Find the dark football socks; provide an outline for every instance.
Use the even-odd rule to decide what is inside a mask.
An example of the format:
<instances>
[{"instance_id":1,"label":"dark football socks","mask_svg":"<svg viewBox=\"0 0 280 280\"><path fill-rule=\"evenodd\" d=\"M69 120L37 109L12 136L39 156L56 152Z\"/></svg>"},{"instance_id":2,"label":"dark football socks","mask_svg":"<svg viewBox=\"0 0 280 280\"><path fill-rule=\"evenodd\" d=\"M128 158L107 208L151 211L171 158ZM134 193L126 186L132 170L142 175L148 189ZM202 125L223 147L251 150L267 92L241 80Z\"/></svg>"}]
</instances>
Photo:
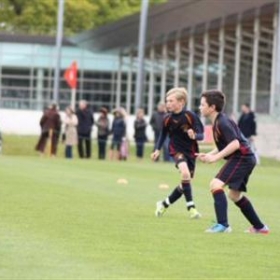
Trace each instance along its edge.
<instances>
[{"instance_id":1,"label":"dark football socks","mask_svg":"<svg viewBox=\"0 0 280 280\"><path fill-rule=\"evenodd\" d=\"M182 186L177 186L173 191L168 198L167 198L162 202L165 208L166 208L171 204L172 204L178 200L184 194L187 204L187 209L190 210L191 208L195 208L195 205L193 201L192 194L191 185L189 180L182 180L181 185Z\"/></svg>"},{"instance_id":2,"label":"dark football socks","mask_svg":"<svg viewBox=\"0 0 280 280\"><path fill-rule=\"evenodd\" d=\"M260 229L264 227L264 225L260 220L250 201L244 196L240 199L240 200L235 203L240 209L243 214L246 218L253 226L256 229Z\"/></svg>"},{"instance_id":3,"label":"dark football socks","mask_svg":"<svg viewBox=\"0 0 280 280\"><path fill-rule=\"evenodd\" d=\"M166 200L163 201L163 204L166 209L170 204L172 204L179 199L182 195L183 194L181 188L180 190L180 186L177 186Z\"/></svg>"},{"instance_id":4,"label":"dark football socks","mask_svg":"<svg viewBox=\"0 0 280 280\"><path fill-rule=\"evenodd\" d=\"M182 190L186 200L187 205L187 209L190 210L191 208L195 208L195 203L194 205L192 194L192 190L191 185L189 180L182 180L181 185L182 183Z\"/></svg>"},{"instance_id":5,"label":"dark football socks","mask_svg":"<svg viewBox=\"0 0 280 280\"><path fill-rule=\"evenodd\" d=\"M214 205L217 221L217 223L221 224L227 227L230 225L228 225L227 208L228 204L227 203L227 199L223 189L219 189L212 192L212 193L214 200Z\"/></svg>"}]
</instances>

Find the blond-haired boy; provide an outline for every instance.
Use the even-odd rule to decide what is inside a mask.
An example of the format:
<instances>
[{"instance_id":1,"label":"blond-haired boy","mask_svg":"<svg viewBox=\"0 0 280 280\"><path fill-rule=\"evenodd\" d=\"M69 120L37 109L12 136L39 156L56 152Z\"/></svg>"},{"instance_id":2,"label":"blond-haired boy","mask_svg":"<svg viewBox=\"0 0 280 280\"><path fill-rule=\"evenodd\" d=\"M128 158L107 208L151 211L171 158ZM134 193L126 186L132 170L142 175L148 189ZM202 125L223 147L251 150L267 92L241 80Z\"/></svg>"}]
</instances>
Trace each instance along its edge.
<instances>
[{"instance_id":1,"label":"blond-haired boy","mask_svg":"<svg viewBox=\"0 0 280 280\"><path fill-rule=\"evenodd\" d=\"M157 202L155 214L158 217L162 216L168 207L179 199L183 195L185 196L187 209L190 213L190 218L194 219L202 216L196 209L192 194L191 180L194 175L196 158L195 156L198 151L198 145L197 140L203 140L203 126L198 116L193 112L185 109L187 102L187 89L179 87L169 90L166 94L166 107L169 113L165 116L161 133L154 152L151 154L151 158L155 160L159 157L161 148L167 136L170 138L169 145L169 153L173 158L177 167L181 174L181 179L179 184L165 200Z\"/></svg>"}]
</instances>

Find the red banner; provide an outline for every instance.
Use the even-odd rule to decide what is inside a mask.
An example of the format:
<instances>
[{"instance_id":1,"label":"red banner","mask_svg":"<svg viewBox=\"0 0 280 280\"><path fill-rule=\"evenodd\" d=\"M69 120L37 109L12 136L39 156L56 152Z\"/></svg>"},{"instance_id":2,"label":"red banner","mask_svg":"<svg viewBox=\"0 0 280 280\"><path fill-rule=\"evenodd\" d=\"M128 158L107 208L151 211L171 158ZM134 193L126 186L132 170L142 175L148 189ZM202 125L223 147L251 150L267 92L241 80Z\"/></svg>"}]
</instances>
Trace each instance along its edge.
<instances>
[{"instance_id":1,"label":"red banner","mask_svg":"<svg viewBox=\"0 0 280 280\"><path fill-rule=\"evenodd\" d=\"M64 74L64 78L70 87L70 88L75 89L76 89L77 85L77 63L74 61L68 69L67 68Z\"/></svg>"}]
</instances>

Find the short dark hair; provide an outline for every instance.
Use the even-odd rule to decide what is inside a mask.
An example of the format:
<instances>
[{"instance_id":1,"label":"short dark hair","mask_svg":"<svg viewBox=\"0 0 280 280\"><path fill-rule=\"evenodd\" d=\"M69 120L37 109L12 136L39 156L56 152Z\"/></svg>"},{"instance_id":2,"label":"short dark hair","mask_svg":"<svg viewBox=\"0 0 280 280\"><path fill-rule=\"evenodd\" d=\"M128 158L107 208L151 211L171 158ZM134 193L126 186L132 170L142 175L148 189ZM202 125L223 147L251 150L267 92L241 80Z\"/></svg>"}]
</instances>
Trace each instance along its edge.
<instances>
[{"instance_id":1,"label":"short dark hair","mask_svg":"<svg viewBox=\"0 0 280 280\"><path fill-rule=\"evenodd\" d=\"M223 110L226 100L225 94L222 92L218 90L214 89L210 90L209 90L202 92L201 97L203 97L205 98L208 105L210 106L215 105L216 110L217 112L221 112Z\"/></svg>"}]
</instances>

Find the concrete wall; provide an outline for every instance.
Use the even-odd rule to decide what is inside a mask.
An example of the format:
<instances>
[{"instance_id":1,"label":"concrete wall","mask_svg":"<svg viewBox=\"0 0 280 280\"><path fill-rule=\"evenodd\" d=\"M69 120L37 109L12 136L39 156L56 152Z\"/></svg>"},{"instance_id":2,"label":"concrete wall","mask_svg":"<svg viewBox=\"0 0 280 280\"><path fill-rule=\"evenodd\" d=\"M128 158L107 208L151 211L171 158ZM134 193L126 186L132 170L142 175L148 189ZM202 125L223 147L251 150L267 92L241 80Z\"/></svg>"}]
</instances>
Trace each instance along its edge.
<instances>
[{"instance_id":1,"label":"concrete wall","mask_svg":"<svg viewBox=\"0 0 280 280\"><path fill-rule=\"evenodd\" d=\"M259 153L259 154L263 156L276 158L280 160L280 121L267 116L262 116L264 117L258 117L258 125L257 132L258 130L258 135L256 138L256 146Z\"/></svg>"},{"instance_id":2,"label":"concrete wall","mask_svg":"<svg viewBox=\"0 0 280 280\"><path fill-rule=\"evenodd\" d=\"M40 135L40 128L39 123L42 113L37 111L9 110L0 109L0 128L1 132L7 134L30 135ZM259 154L263 156L272 157L280 159L280 122L268 116L258 116L258 135L256 139L256 144ZM135 119L135 116L129 116L127 119L127 128L128 138L133 141L133 135L134 131L133 127L133 123ZM153 141L153 132L150 125L149 125L146 130L149 141ZM93 127L93 138L95 138L97 131L96 127ZM94 114L95 120L98 118L98 114ZM112 124L113 115L109 115ZM146 116L146 121L149 122L149 116ZM205 131L210 132L209 127L207 127ZM211 138L208 134L207 139ZM61 115L63 119L63 111Z\"/></svg>"},{"instance_id":3,"label":"concrete wall","mask_svg":"<svg viewBox=\"0 0 280 280\"><path fill-rule=\"evenodd\" d=\"M31 135L40 135L40 129L39 122L43 112L37 111L20 110L16 110L0 109L0 131L5 134ZM133 124L136 116L128 116L127 119L127 128L128 138L133 141L133 135L134 131ZM153 132L149 124L146 131L148 139L153 141ZM97 129L94 125L92 137L96 139ZM94 119L97 120L99 115L98 113L94 114ZM110 121L112 125L113 116L109 115ZM64 111L60 113L62 120L64 115ZM147 115L145 118L148 123L150 119Z\"/></svg>"}]
</instances>

